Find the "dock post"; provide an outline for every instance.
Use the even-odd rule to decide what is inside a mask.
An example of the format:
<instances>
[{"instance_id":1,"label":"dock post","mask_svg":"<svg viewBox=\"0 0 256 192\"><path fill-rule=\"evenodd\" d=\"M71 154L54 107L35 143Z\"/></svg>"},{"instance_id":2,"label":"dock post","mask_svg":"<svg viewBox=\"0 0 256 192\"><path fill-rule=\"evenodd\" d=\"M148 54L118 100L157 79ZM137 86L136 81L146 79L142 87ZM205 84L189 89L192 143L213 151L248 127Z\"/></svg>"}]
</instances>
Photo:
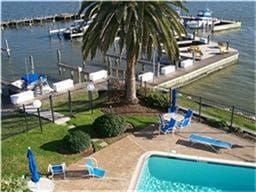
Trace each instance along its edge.
<instances>
[{"instance_id":1,"label":"dock post","mask_svg":"<svg viewBox=\"0 0 256 192\"><path fill-rule=\"evenodd\" d=\"M33 75L35 71L34 64L33 56L29 56L29 59L31 67L31 73L33 73Z\"/></svg>"},{"instance_id":2,"label":"dock post","mask_svg":"<svg viewBox=\"0 0 256 192\"><path fill-rule=\"evenodd\" d=\"M125 81L126 71L124 69L122 75L122 80Z\"/></svg>"},{"instance_id":3,"label":"dock post","mask_svg":"<svg viewBox=\"0 0 256 192\"><path fill-rule=\"evenodd\" d=\"M59 71L59 75L62 75L62 68L60 66L58 70Z\"/></svg>"},{"instance_id":4,"label":"dock post","mask_svg":"<svg viewBox=\"0 0 256 192\"><path fill-rule=\"evenodd\" d=\"M83 67L81 68L86 69L86 63L84 59L83 62Z\"/></svg>"},{"instance_id":5,"label":"dock post","mask_svg":"<svg viewBox=\"0 0 256 192\"><path fill-rule=\"evenodd\" d=\"M161 76L160 75L160 61L158 59L157 66L157 77Z\"/></svg>"},{"instance_id":6,"label":"dock post","mask_svg":"<svg viewBox=\"0 0 256 192\"><path fill-rule=\"evenodd\" d=\"M210 35L208 35L207 38L207 44L210 44Z\"/></svg>"},{"instance_id":7,"label":"dock post","mask_svg":"<svg viewBox=\"0 0 256 192\"><path fill-rule=\"evenodd\" d=\"M144 74L145 70L145 64L142 63L141 68L142 66L141 70Z\"/></svg>"},{"instance_id":8,"label":"dock post","mask_svg":"<svg viewBox=\"0 0 256 192\"><path fill-rule=\"evenodd\" d=\"M49 96L50 104L51 111L52 119L53 124L55 121L54 113L53 106L52 95Z\"/></svg>"},{"instance_id":9,"label":"dock post","mask_svg":"<svg viewBox=\"0 0 256 192\"><path fill-rule=\"evenodd\" d=\"M116 60L114 61L116 69L114 70L116 70L115 73L115 74L118 79L119 74L118 76L119 70L119 68L118 59L114 59Z\"/></svg>"},{"instance_id":10,"label":"dock post","mask_svg":"<svg viewBox=\"0 0 256 192\"><path fill-rule=\"evenodd\" d=\"M81 76L82 68L78 66L77 71L78 69L78 82L81 83Z\"/></svg>"},{"instance_id":11,"label":"dock post","mask_svg":"<svg viewBox=\"0 0 256 192\"><path fill-rule=\"evenodd\" d=\"M71 79L74 80L74 71L72 69L70 72Z\"/></svg>"},{"instance_id":12,"label":"dock post","mask_svg":"<svg viewBox=\"0 0 256 192\"><path fill-rule=\"evenodd\" d=\"M10 51L7 39L5 39L5 44L8 57L10 57Z\"/></svg>"},{"instance_id":13,"label":"dock post","mask_svg":"<svg viewBox=\"0 0 256 192\"><path fill-rule=\"evenodd\" d=\"M52 27L48 27L48 34L50 39L51 37L51 32L50 34L51 28Z\"/></svg>"},{"instance_id":14,"label":"dock post","mask_svg":"<svg viewBox=\"0 0 256 192\"><path fill-rule=\"evenodd\" d=\"M59 49L57 51L57 60L58 60L57 64L61 63L61 53Z\"/></svg>"},{"instance_id":15,"label":"dock post","mask_svg":"<svg viewBox=\"0 0 256 192\"><path fill-rule=\"evenodd\" d=\"M114 76L113 75L112 62L110 58L109 59L109 66L110 72L110 76Z\"/></svg>"},{"instance_id":16,"label":"dock post","mask_svg":"<svg viewBox=\"0 0 256 192\"><path fill-rule=\"evenodd\" d=\"M195 61L195 50L192 50L193 63L194 65Z\"/></svg>"}]
</instances>

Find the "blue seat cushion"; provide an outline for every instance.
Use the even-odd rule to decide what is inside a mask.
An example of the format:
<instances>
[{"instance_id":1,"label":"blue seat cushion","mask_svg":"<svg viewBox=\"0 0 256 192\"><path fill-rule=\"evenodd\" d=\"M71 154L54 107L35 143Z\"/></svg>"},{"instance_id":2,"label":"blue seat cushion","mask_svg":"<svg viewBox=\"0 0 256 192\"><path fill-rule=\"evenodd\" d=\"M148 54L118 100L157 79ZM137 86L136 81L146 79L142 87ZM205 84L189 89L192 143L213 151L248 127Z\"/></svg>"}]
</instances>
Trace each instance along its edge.
<instances>
[{"instance_id":1,"label":"blue seat cushion","mask_svg":"<svg viewBox=\"0 0 256 192\"><path fill-rule=\"evenodd\" d=\"M105 170L99 168L95 168L94 166L93 170L93 174L98 177L103 177L105 174Z\"/></svg>"},{"instance_id":2,"label":"blue seat cushion","mask_svg":"<svg viewBox=\"0 0 256 192\"><path fill-rule=\"evenodd\" d=\"M63 173L64 172L63 167L62 165L52 165L52 169L54 174Z\"/></svg>"}]
</instances>

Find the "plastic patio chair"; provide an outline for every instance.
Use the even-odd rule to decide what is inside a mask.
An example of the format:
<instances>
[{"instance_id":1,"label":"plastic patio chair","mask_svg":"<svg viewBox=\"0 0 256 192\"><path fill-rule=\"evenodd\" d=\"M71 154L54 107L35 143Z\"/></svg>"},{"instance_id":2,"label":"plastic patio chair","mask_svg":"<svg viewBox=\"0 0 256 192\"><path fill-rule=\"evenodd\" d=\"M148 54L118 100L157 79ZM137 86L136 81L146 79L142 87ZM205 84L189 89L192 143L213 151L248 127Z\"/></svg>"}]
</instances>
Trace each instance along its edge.
<instances>
[{"instance_id":1,"label":"plastic patio chair","mask_svg":"<svg viewBox=\"0 0 256 192\"><path fill-rule=\"evenodd\" d=\"M171 118L171 120L167 123L165 123L159 126L159 131L164 134L166 134L174 131L175 129L175 128L177 121L175 119Z\"/></svg>"},{"instance_id":2,"label":"plastic patio chair","mask_svg":"<svg viewBox=\"0 0 256 192\"><path fill-rule=\"evenodd\" d=\"M48 173L51 173L52 178L54 175L64 174L63 175L64 180L66 177L66 172L65 174L66 167L65 163L61 163L63 164L49 164L48 167Z\"/></svg>"},{"instance_id":3,"label":"plastic patio chair","mask_svg":"<svg viewBox=\"0 0 256 192\"><path fill-rule=\"evenodd\" d=\"M178 122L177 127L179 128L183 128L187 127L191 125L191 120L193 115L193 111L190 109L189 109L186 114L185 114L183 119L182 120Z\"/></svg>"},{"instance_id":4,"label":"plastic patio chair","mask_svg":"<svg viewBox=\"0 0 256 192\"><path fill-rule=\"evenodd\" d=\"M85 176L90 176L94 177L103 178L105 175L105 170L98 167L97 160L95 158L89 157L87 158L85 159L87 159L86 166L88 170L88 175Z\"/></svg>"}]
</instances>

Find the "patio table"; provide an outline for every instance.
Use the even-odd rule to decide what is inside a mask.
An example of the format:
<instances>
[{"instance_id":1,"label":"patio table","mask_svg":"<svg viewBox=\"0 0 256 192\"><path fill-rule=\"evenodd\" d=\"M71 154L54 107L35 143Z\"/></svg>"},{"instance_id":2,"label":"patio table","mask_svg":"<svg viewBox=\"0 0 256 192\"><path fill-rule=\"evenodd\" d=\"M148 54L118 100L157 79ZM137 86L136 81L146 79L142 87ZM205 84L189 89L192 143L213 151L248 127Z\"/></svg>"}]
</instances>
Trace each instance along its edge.
<instances>
[{"instance_id":1,"label":"patio table","mask_svg":"<svg viewBox=\"0 0 256 192\"><path fill-rule=\"evenodd\" d=\"M177 114L173 113L167 113L163 114L164 121L165 120L170 121L171 118L175 119L176 121L180 121L185 117L183 115L179 114L175 113Z\"/></svg>"}]
</instances>

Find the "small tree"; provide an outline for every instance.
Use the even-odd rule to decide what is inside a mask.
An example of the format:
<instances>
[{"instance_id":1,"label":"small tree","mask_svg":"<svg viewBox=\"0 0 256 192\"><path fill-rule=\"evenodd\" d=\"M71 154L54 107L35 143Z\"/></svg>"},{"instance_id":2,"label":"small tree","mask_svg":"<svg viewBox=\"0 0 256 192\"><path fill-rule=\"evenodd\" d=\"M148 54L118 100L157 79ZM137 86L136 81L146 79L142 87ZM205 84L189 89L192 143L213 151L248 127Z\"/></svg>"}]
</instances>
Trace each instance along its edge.
<instances>
[{"instance_id":1,"label":"small tree","mask_svg":"<svg viewBox=\"0 0 256 192\"><path fill-rule=\"evenodd\" d=\"M119 115L111 113L107 113L109 114L105 114L97 118L92 125L96 133L101 137L111 137L116 136L121 134L126 130L127 124L123 118Z\"/></svg>"},{"instance_id":2,"label":"small tree","mask_svg":"<svg viewBox=\"0 0 256 192\"><path fill-rule=\"evenodd\" d=\"M86 133L80 130L75 130L70 132L65 136L63 140L65 145L69 152L71 152L78 153L83 151L87 149L91 146L91 141L90 136Z\"/></svg>"}]
</instances>

